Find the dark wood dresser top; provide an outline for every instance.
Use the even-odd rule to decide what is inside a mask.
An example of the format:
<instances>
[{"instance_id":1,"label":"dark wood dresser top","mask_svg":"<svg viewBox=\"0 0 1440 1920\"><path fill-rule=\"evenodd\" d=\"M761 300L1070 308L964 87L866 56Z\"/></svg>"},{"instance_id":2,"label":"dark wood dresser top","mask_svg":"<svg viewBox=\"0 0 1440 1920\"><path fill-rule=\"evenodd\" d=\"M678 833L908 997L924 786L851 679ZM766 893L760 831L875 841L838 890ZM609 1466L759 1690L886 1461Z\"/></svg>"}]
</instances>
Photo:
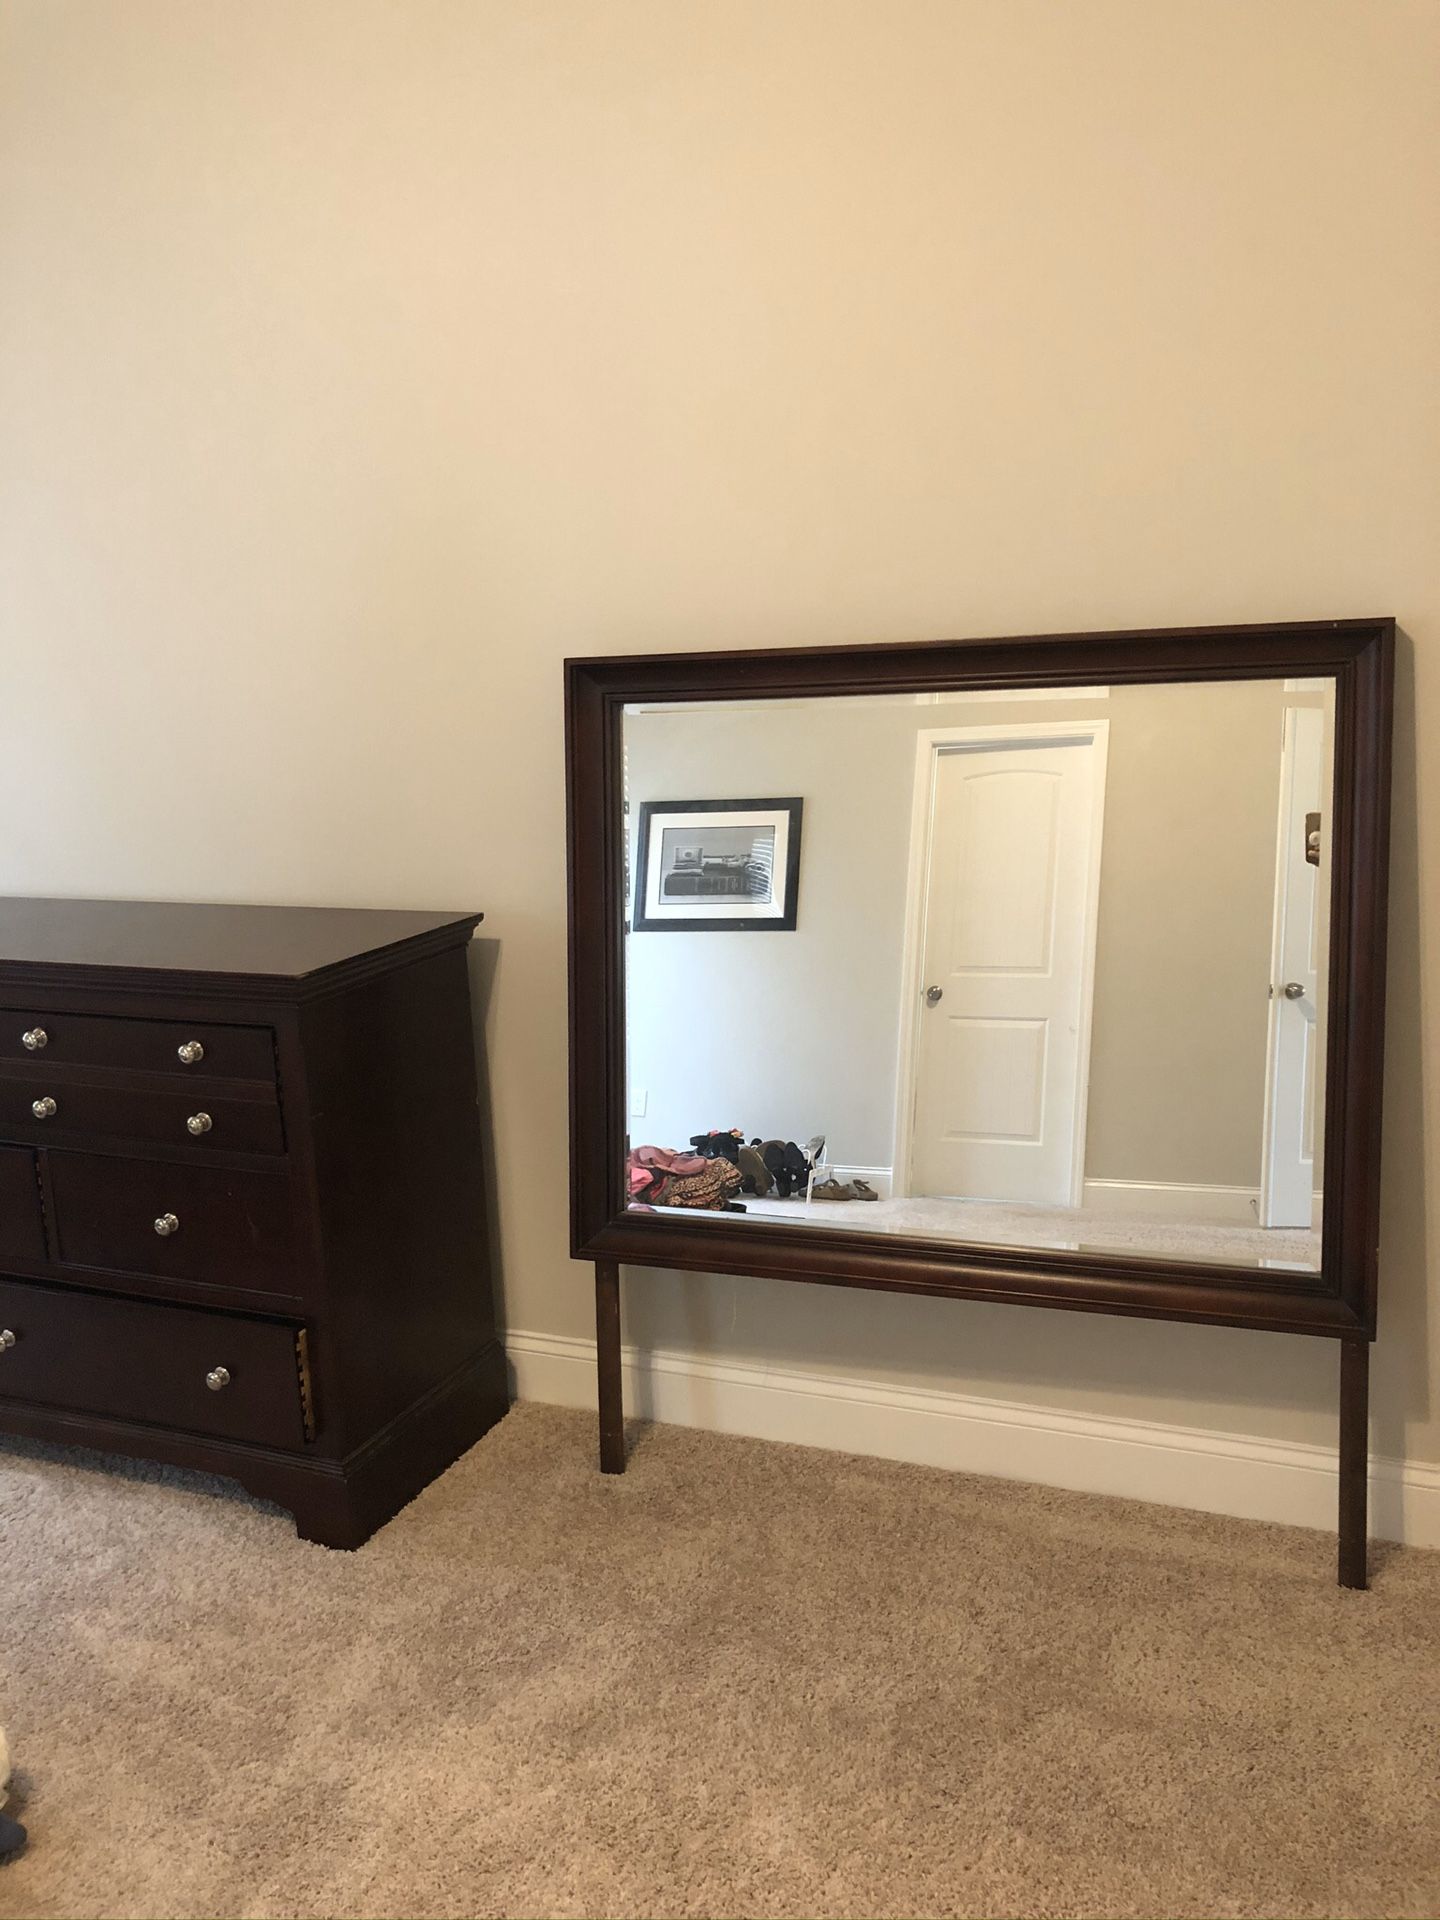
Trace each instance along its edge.
<instances>
[{"instance_id":1,"label":"dark wood dresser top","mask_svg":"<svg viewBox=\"0 0 1440 1920\"><path fill-rule=\"evenodd\" d=\"M125 975L136 985L174 984L184 977L204 976L256 989L266 982L284 991L329 984L374 969L378 956L407 959L467 940L482 914L333 908L193 904L0 897L0 982L21 969L32 981L38 972L76 982L102 968L111 981Z\"/></svg>"}]
</instances>

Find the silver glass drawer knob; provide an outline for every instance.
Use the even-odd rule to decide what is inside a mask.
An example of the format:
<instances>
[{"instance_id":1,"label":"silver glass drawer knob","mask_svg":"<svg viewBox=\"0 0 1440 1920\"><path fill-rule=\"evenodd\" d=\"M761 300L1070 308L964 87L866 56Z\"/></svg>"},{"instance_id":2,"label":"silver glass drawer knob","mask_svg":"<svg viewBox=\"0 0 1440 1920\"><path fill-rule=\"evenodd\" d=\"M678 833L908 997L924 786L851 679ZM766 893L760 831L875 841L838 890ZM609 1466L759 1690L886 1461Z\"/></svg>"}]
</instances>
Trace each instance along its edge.
<instances>
[{"instance_id":1,"label":"silver glass drawer knob","mask_svg":"<svg viewBox=\"0 0 1440 1920\"><path fill-rule=\"evenodd\" d=\"M177 1216L172 1212L167 1212L154 1220L154 1232L161 1237L168 1237L174 1234L178 1229L180 1224Z\"/></svg>"},{"instance_id":2,"label":"silver glass drawer knob","mask_svg":"<svg viewBox=\"0 0 1440 1920\"><path fill-rule=\"evenodd\" d=\"M188 1066L201 1062L204 1058L204 1048L201 1042L192 1040L181 1044L177 1049L179 1060Z\"/></svg>"},{"instance_id":3,"label":"silver glass drawer knob","mask_svg":"<svg viewBox=\"0 0 1440 1920\"><path fill-rule=\"evenodd\" d=\"M192 1135L199 1136L207 1133L213 1128L213 1120L207 1112L200 1112L188 1117L186 1124L188 1130Z\"/></svg>"},{"instance_id":4,"label":"silver glass drawer knob","mask_svg":"<svg viewBox=\"0 0 1440 1920\"><path fill-rule=\"evenodd\" d=\"M53 1117L57 1111L57 1103L53 1097L46 1096L32 1102L31 1112L37 1120L43 1120Z\"/></svg>"},{"instance_id":5,"label":"silver glass drawer knob","mask_svg":"<svg viewBox=\"0 0 1440 1920\"><path fill-rule=\"evenodd\" d=\"M7 1351L15 1346L17 1342L17 1337L11 1329L3 1327L0 1331L0 1352Z\"/></svg>"},{"instance_id":6,"label":"silver glass drawer knob","mask_svg":"<svg viewBox=\"0 0 1440 1920\"><path fill-rule=\"evenodd\" d=\"M27 1051L34 1052L42 1050L48 1045L48 1033L42 1028L36 1027L21 1034L22 1044Z\"/></svg>"},{"instance_id":7,"label":"silver glass drawer knob","mask_svg":"<svg viewBox=\"0 0 1440 1920\"><path fill-rule=\"evenodd\" d=\"M208 1389L214 1392L219 1392L230 1383L231 1377L229 1370L223 1366L218 1366L208 1371L205 1377L205 1383Z\"/></svg>"}]
</instances>

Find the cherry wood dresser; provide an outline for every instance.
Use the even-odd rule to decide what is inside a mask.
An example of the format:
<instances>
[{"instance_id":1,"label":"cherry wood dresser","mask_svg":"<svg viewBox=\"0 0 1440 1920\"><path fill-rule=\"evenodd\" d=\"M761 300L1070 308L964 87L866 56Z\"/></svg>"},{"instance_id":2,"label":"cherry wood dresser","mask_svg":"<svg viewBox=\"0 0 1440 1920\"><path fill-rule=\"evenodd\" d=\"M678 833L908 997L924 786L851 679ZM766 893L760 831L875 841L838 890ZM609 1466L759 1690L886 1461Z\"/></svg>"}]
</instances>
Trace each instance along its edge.
<instances>
[{"instance_id":1,"label":"cherry wood dresser","mask_svg":"<svg viewBox=\"0 0 1440 1920\"><path fill-rule=\"evenodd\" d=\"M0 1430L114 1450L226 1475L293 1512L301 1536L335 1547L356 1547L505 1414L509 1399L491 1295L467 948L479 916L404 912L0 899Z\"/></svg>"}]
</instances>

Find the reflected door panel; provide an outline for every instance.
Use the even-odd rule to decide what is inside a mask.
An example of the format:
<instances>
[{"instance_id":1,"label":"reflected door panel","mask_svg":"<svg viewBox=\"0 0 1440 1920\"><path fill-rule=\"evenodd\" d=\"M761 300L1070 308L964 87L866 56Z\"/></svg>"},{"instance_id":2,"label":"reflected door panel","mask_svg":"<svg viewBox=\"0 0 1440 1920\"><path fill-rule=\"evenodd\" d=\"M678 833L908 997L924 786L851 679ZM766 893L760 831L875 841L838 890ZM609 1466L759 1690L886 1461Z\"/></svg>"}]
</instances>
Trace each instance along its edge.
<instances>
[{"instance_id":1,"label":"reflected door panel","mask_svg":"<svg viewBox=\"0 0 1440 1920\"><path fill-rule=\"evenodd\" d=\"M1099 748L1094 737L1054 742L977 744L940 749L931 758L930 848L924 906L924 995L920 1019L910 1193L1067 1206L1075 1201L1084 1073L1081 1050L1094 920L1090 877Z\"/></svg>"}]
</instances>

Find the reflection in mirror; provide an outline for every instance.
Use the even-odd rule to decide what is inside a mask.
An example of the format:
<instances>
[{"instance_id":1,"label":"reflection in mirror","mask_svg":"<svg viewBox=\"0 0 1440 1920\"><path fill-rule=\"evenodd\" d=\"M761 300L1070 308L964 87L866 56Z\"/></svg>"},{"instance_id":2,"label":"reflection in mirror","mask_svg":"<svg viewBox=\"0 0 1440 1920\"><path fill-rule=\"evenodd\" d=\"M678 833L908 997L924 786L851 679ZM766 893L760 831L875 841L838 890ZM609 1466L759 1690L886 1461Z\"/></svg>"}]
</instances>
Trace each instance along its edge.
<instances>
[{"instance_id":1,"label":"reflection in mirror","mask_svg":"<svg viewBox=\"0 0 1440 1920\"><path fill-rule=\"evenodd\" d=\"M625 710L628 1189L634 1207L984 1244L1121 1251L1161 1260L1319 1269L1333 681L1254 679L1027 691L733 701Z\"/></svg>"}]
</instances>

